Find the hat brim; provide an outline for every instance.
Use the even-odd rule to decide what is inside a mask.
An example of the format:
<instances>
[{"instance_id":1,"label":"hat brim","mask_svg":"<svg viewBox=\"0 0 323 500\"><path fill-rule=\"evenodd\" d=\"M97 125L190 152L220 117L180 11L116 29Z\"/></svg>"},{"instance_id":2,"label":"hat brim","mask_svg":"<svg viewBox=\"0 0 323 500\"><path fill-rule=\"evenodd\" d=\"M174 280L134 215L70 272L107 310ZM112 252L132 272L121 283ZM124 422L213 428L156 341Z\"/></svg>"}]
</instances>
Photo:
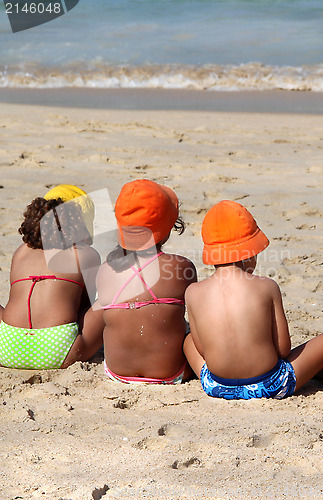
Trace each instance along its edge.
<instances>
[{"instance_id":1,"label":"hat brim","mask_svg":"<svg viewBox=\"0 0 323 500\"><path fill-rule=\"evenodd\" d=\"M207 265L216 265L227 264L242 261L252 257L263 251L269 244L269 240L261 230L257 228L256 232L251 236L239 242L216 244L204 244L203 253L202 255L203 263Z\"/></svg>"}]
</instances>

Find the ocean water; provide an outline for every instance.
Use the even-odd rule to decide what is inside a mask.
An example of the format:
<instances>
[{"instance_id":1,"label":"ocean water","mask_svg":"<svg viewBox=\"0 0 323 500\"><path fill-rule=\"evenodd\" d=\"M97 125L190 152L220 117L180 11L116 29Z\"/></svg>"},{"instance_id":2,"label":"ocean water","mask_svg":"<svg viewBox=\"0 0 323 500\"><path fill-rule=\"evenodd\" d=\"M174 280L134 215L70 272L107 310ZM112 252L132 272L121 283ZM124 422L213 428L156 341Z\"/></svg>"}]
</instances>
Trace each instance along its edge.
<instances>
[{"instance_id":1,"label":"ocean water","mask_svg":"<svg viewBox=\"0 0 323 500\"><path fill-rule=\"evenodd\" d=\"M0 87L26 87L43 88L76 87L107 88L183 88L217 90L279 89L323 91L323 0L82 0L71 10L64 15L50 22L28 30L12 33L4 7L4 3L0 0Z\"/></svg>"}]
</instances>

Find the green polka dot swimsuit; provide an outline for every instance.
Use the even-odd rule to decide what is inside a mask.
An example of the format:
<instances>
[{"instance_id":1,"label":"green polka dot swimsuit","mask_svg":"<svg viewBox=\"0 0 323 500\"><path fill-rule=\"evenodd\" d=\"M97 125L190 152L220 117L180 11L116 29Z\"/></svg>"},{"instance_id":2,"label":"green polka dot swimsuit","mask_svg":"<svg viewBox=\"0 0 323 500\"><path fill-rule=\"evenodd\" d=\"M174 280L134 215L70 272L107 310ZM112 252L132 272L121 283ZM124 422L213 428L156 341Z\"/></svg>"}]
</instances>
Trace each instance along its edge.
<instances>
[{"instance_id":1,"label":"green polka dot swimsuit","mask_svg":"<svg viewBox=\"0 0 323 500\"><path fill-rule=\"evenodd\" d=\"M60 368L76 338L79 332L77 322L46 328L37 329L21 328L12 326L7 324L2 321L0 324L0 364L6 367L20 369L51 369Z\"/></svg>"},{"instance_id":2,"label":"green polka dot swimsuit","mask_svg":"<svg viewBox=\"0 0 323 500\"><path fill-rule=\"evenodd\" d=\"M77 323L75 322L57 326L37 329L32 328L31 311L30 303L32 292L37 282L47 279L65 281L84 287L81 283L70 279L60 278L53 275L38 275L20 279L11 283L11 286L16 283L27 281L31 281L31 286L27 300L29 328L24 328L12 326L7 324L2 321L0 324L0 365L11 368L24 369L51 369L60 368L76 338L79 332Z\"/></svg>"}]
</instances>

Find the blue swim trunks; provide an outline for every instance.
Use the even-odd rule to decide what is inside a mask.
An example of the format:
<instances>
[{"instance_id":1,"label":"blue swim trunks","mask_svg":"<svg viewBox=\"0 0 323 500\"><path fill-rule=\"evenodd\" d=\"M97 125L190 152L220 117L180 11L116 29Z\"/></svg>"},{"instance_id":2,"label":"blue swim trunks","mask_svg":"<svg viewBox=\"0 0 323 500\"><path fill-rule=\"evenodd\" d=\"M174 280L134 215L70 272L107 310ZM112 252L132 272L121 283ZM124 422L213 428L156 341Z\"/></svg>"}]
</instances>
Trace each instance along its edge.
<instances>
[{"instance_id":1,"label":"blue swim trunks","mask_svg":"<svg viewBox=\"0 0 323 500\"><path fill-rule=\"evenodd\" d=\"M272 398L279 399L292 395L294 393L296 384L296 378L293 367L289 361L279 359L277 363L273 369L263 375L251 378L243 379L225 379L216 376L209 371L205 363L201 369L200 378L203 390L210 396L229 400L234 399Z\"/></svg>"}]
</instances>

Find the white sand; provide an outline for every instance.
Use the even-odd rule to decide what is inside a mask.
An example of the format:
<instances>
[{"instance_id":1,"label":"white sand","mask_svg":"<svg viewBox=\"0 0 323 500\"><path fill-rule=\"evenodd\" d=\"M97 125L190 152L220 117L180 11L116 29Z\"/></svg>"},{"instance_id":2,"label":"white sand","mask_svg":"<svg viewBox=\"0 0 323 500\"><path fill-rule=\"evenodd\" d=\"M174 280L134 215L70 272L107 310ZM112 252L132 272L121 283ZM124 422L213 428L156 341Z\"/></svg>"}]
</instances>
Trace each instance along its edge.
<instances>
[{"instance_id":1,"label":"white sand","mask_svg":"<svg viewBox=\"0 0 323 500\"><path fill-rule=\"evenodd\" d=\"M175 387L132 387L107 381L103 374L102 359L92 363L78 363L64 371L20 371L0 369L1 499L87 500L104 498L210 498L214 499L259 498L323 498L323 434L322 421L323 399L322 382L312 381L296 395L285 400L235 401L212 400L204 394L197 380ZM188 228L183 236L173 235L167 249L184 254L196 262L200 280L210 272L201 262L200 226L206 211L222 198L242 202L253 214L272 242L259 261L258 272L273 276L282 289L294 346L322 332L322 171L323 121L321 116L305 115L146 111L109 111L1 105L0 161L1 175L0 204L2 244L0 250L0 303L4 306L8 298L10 258L20 241L17 231L25 205L36 196L42 196L49 187L61 183L73 183L91 192L107 186L113 202L125 181L145 177L164 183L175 189L182 203L181 211Z\"/></svg>"}]
</instances>

